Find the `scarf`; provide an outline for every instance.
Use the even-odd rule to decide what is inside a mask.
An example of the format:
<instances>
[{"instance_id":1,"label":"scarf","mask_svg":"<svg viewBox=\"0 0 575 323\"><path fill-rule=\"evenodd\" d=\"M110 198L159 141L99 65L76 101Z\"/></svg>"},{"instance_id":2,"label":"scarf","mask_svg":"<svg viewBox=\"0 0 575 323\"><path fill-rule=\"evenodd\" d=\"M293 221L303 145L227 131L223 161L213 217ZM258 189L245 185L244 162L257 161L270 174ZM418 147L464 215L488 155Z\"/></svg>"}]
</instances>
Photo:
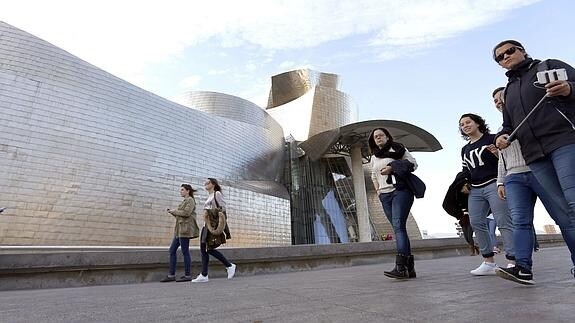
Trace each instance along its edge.
<instances>
[{"instance_id":1,"label":"scarf","mask_svg":"<svg viewBox=\"0 0 575 323\"><path fill-rule=\"evenodd\" d=\"M380 150L379 147L375 149L374 154L376 157L381 158L391 158L397 160L402 159L404 155L406 150L404 145L400 143L392 142L388 141ZM392 147L393 151L390 151Z\"/></svg>"}]
</instances>

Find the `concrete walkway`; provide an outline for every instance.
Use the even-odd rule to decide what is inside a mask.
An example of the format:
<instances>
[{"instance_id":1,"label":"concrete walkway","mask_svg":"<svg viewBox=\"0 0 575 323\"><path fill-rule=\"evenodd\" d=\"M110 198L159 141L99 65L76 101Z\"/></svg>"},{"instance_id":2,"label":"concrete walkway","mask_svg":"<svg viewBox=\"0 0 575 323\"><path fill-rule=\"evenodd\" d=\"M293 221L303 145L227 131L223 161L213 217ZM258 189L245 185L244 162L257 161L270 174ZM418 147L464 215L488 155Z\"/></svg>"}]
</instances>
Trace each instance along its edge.
<instances>
[{"instance_id":1,"label":"concrete walkway","mask_svg":"<svg viewBox=\"0 0 575 323\"><path fill-rule=\"evenodd\" d=\"M406 281L396 281L384 277L382 272L391 268L391 264L364 265L343 268L262 275L242 276L240 267L237 277L232 280L217 277L205 284L177 283L151 283L35 290L6 291L0 292L0 322L407 322L575 322L575 278L570 274L571 262L567 247L543 248L534 255L536 286L523 286L495 277L474 277L467 272L480 264L481 258L466 256L416 261L417 279ZM496 258L500 265L505 265L504 257L499 254Z\"/></svg>"}]
</instances>

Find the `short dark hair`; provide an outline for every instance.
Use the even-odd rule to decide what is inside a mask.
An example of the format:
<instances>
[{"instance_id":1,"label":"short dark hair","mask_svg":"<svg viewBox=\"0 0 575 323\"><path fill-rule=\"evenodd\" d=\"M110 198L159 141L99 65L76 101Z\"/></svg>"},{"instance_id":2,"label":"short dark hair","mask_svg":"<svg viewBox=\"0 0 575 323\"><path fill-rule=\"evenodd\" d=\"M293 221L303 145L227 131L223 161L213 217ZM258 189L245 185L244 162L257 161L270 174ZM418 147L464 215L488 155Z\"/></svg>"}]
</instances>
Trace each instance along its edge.
<instances>
[{"instance_id":1,"label":"short dark hair","mask_svg":"<svg viewBox=\"0 0 575 323\"><path fill-rule=\"evenodd\" d=\"M368 139L368 143L370 151L371 155L372 154L379 149L379 148L375 142L374 137L374 132L378 130L381 130L385 134L388 139L386 144L386 146L388 142L390 146L394 142L393 138L388 130L380 127L381 128L375 128L371 133Z\"/></svg>"},{"instance_id":2,"label":"short dark hair","mask_svg":"<svg viewBox=\"0 0 575 323\"><path fill-rule=\"evenodd\" d=\"M464 118L467 117L471 119L476 123L477 123L479 127L479 131L484 134L489 134L490 130L487 124L486 123L485 119L478 115L470 113L465 113L467 114L463 114L460 118L459 121ZM462 135L463 139L468 140L469 140L469 136L467 136L462 130L460 126L459 128L460 134Z\"/></svg>"},{"instance_id":3,"label":"short dark hair","mask_svg":"<svg viewBox=\"0 0 575 323\"><path fill-rule=\"evenodd\" d=\"M192 198L193 197L195 196L192 194L198 190L193 189L191 185L189 184L183 184L180 186L187 190Z\"/></svg>"},{"instance_id":4,"label":"short dark hair","mask_svg":"<svg viewBox=\"0 0 575 323\"><path fill-rule=\"evenodd\" d=\"M499 87L495 89L492 93L492 97L493 97L499 92L505 90L505 87Z\"/></svg>"},{"instance_id":5,"label":"short dark hair","mask_svg":"<svg viewBox=\"0 0 575 323\"><path fill-rule=\"evenodd\" d=\"M494 60L498 63L496 59L496 50L500 47L506 44L511 44L515 46L519 47L525 51L525 47L518 41L514 40L504 40L496 45L493 49L492 52L492 56Z\"/></svg>"},{"instance_id":6,"label":"short dark hair","mask_svg":"<svg viewBox=\"0 0 575 323\"><path fill-rule=\"evenodd\" d=\"M214 185L214 191L220 191L222 190L220 185L217 180L218 179L212 178L208 178L208 181Z\"/></svg>"}]
</instances>

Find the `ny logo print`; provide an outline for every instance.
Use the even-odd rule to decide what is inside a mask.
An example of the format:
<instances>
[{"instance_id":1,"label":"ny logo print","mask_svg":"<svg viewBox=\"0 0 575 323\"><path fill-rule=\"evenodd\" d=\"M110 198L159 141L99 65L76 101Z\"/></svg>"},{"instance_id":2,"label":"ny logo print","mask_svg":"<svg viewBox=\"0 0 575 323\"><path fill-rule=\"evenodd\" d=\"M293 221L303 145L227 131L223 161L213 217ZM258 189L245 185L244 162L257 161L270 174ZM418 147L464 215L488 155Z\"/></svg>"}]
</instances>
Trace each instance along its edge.
<instances>
[{"instance_id":1,"label":"ny logo print","mask_svg":"<svg viewBox=\"0 0 575 323\"><path fill-rule=\"evenodd\" d=\"M474 168L485 165L483 160L482 160L481 156L483 152L487 147L486 145L483 146L475 149L469 152L469 156L465 155L464 158L464 162L467 166L469 168ZM478 163L476 167L476 159ZM475 156L476 158L473 157Z\"/></svg>"}]
</instances>

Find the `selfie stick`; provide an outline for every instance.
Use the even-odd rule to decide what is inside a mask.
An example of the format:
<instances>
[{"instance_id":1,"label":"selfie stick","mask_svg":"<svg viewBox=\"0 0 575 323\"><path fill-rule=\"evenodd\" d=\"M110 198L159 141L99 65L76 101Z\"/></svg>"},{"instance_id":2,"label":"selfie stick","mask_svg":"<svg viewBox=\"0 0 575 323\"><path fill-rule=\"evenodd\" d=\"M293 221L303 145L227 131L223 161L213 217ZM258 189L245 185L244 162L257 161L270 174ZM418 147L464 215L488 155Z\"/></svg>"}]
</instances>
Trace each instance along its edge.
<instances>
[{"instance_id":1,"label":"selfie stick","mask_svg":"<svg viewBox=\"0 0 575 323\"><path fill-rule=\"evenodd\" d=\"M516 134L517 132L521 127L534 112L540 107L543 102L547 97L547 95L544 95L541 99L534 107L525 117L514 130L509 136L507 139L507 142L510 143L514 140L515 140Z\"/></svg>"}]
</instances>

